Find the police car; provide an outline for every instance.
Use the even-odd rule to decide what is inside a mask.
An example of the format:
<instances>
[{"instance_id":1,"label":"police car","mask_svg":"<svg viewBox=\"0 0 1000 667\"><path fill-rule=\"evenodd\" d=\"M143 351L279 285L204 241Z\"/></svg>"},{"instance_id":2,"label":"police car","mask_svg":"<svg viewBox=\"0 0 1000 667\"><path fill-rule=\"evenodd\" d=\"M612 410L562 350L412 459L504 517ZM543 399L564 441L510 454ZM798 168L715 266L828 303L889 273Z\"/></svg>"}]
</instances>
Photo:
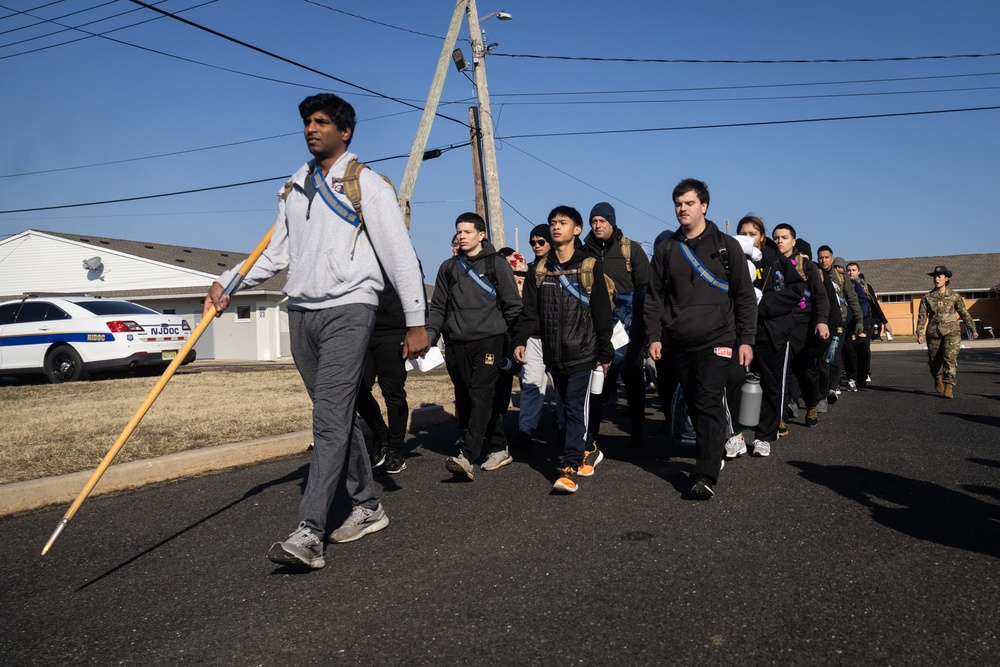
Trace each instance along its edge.
<instances>
[{"instance_id":1,"label":"police car","mask_svg":"<svg viewBox=\"0 0 1000 667\"><path fill-rule=\"evenodd\" d=\"M165 315L128 301L104 298L67 296L63 297L31 297L0 303L0 375L45 374L53 384L87 379L93 372L126 370L142 367L167 367L192 333L187 321L175 315ZM195 360L193 349L184 363Z\"/></svg>"}]
</instances>

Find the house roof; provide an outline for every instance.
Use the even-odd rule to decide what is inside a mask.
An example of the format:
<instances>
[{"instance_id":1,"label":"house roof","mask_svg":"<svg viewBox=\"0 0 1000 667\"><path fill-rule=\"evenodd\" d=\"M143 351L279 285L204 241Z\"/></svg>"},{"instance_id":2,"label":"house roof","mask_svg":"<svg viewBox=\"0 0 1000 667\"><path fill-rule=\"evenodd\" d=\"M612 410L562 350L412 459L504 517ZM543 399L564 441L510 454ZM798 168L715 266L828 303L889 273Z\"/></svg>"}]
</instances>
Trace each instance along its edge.
<instances>
[{"instance_id":1,"label":"house roof","mask_svg":"<svg viewBox=\"0 0 1000 667\"><path fill-rule=\"evenodd\" d=\"M237 265L248 257L250 253L206 249L189 246L181 246L141 241L135 241L94 236L37 230L41 233L51 236L92 245L96 248L104 248L159 262L216 276ZM254 291L267 291L282 292L286 281L287 271L283 270L254 288ZM131 291L126 294L147 296L186 293L191 289L150 289L152 290Z\"/></svg>"},{"instance_id":2,"label":"house roof","mask_svg":"<svg viewBox=\"0 0 1000 667\"><path fill-rule=\"evenodd\" d=\"M888 259L857 260L862 274L879 294L907 294L928 292L933 286L932 280L927 274L939 265L945 265L953 274L950 285L952 289L966 291L1000 290L1000 253L985 253L942 256L934 256Z\"/></svg>"}]
</instances>

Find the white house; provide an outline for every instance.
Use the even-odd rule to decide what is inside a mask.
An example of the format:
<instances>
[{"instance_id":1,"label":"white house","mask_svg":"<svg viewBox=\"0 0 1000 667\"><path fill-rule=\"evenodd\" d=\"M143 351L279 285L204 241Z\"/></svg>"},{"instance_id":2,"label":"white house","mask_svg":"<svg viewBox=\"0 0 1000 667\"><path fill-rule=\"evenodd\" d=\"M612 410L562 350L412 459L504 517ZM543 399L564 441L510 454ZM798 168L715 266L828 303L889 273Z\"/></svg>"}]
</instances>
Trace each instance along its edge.
<instances>
[{"instance_id":1,"label":"white house","mask_svg":"<svg viewBox=\"0 0 1000 667\"><path fill-rule=\"evenodd\" d=\"M28 230L0 241L0 302L20 298L26 294L81 294L122 298L142 304L155 310L184 316L193 329L200 320L205 294L215 278L224 271L245 259L248 254L242 253L44 231ZM209 327L195 347L198 359L212 358L271 361L290 357L287 314L282 293L286 275L284 270L261 285L238 292L228 310Z\"/></svg>"}]
</instances>

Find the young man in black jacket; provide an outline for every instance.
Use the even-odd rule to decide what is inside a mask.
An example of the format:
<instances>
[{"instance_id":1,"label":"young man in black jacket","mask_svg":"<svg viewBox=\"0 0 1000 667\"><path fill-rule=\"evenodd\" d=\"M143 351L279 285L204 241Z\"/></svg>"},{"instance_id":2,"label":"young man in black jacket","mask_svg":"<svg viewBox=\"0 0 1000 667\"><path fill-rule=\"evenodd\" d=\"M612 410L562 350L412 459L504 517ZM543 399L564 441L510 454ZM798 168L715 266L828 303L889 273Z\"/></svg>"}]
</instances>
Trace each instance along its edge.
<instances>
[{"instance_id":1,"label":"young man in black jacket","mask_svg":"<svg viewBox=\"0 0 1000 667\"><path fill-rule=\"evenodd\" d=\"M498 378L498 364L503 354L505 338L513 329L521 310L521 301L511 266L486 239L486 226L483 218L472 211L457 216L456 227L460 247L457 255L443 262L438 272L427 321L427 333L432 345L443 332L446 343L446 367L455 387L456 408L460 423L468 423L468 432L460 451L446 461L446 469L459 479L474 480L474 464L478 461L494 410L494 394ZM490 454L479 468L489 472L512 462L501 431L500 438L492 440Z\"/></svg>"},{"instance_id":2,"label":"young man in black jacket","mask_svg":"<svg viewBox=\"0 0 1000 667\"><path fill-rule=\"evenodd\" d=\"M559 205L548 216L553 249L545 258L530 266L523 288L523 307L514 337L514 357L519 363L526 364L525 343L540 323L542 349L545 365L552 375L555 388L564 407L566 426L565 446L553 490L573 494L578 488L577 477L590 477L604 456L592 443L587 427L592 376L599 365L601 374L606 372L614 353L611 341L611 302L601 265L577 247L577 239L583 228L582 217L576 209Z\"/></svg>"},{"instance_id":3,"label":"young man in black jacket","mask_svg":"<svg viewBox=\"0 0 1000 667\"><path fill-rule=\"evenodd\" d=\"M674 235L662 241L654 250L644 311L650 356L655 362L666 354L670 373L680 384L696 434L697 456L690 495L696 499L711 499L723 464L726 418L723 400L730 367L735 358L742 367L751 364L756 330L757 304L752 282L746 267L742 248L736 240L720 232L716 225L705 218L709 203L708 187L702 182L694 179L684 179L672 191L676 217L681 226Z\"/></svg>"}]
</instances>

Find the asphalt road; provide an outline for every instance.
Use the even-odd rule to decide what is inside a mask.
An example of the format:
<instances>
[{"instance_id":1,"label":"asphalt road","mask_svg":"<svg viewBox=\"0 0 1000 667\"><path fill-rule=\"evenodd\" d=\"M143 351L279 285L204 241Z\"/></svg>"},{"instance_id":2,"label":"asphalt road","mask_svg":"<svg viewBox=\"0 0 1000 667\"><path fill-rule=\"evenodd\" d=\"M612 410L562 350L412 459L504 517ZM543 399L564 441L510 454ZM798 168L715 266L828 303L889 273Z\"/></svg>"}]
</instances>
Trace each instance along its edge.
<instances>
[{"instance_id":1,"label":"asphalt road","mask_svg":"<svg viewBox=\"0 0 1000 667\"><path fill-rule=\"evenodd\" d=\"M6 546L0 621L0 665L244 665L287 664L404 665L481 664L898 665L997 664L1000 643L1000 350L963 350L955 401L935 396L922 352L886 352L874 356L872 389L843 397L813 430L795 422L768 459L742 458L727 464L713 501L683 500L692 463L684 448L663 449L656 413L645 449L629 450L620 431L604 438L607 458L574 496L549 495L555 449L543 444L501 471L478 473L474 483L454 483L442 465L457 431L453 422L414 436L404 474L377 478L391 525L355 543L328 546L326 569L303 574L275 566L263 558L270 544L293 529L307 455L115 496L90 498L47 556L38 555L65 507L0 521L0 538ZM349 511L341 502L332 511L337 522Z\"/></svg>"}]
</instances>

